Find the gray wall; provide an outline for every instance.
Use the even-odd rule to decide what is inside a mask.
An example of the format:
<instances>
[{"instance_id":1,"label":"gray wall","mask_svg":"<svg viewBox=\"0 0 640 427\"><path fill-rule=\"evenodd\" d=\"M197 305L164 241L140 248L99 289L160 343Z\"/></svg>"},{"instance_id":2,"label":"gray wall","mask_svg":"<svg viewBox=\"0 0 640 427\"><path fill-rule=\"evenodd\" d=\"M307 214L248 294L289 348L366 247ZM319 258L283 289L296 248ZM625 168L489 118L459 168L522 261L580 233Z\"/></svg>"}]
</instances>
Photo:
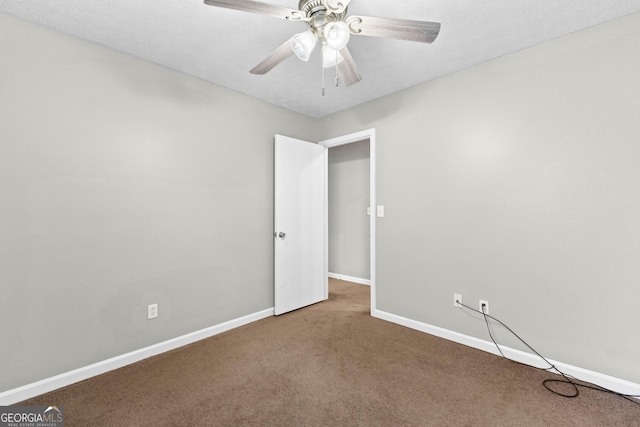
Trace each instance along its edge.
<instances>
[{"instance_id":1,"label":"gray wall","mask_svg":"<svg viewBox=\"0 0 640 427\"><path fill-rule=\"evenodd\" d=\"M279 133L310 140L323 139L375 127L377 140L378 197L387 217L378 220L378 309L487 340L483 322L452 307L452 293L462 293L469 304L488 298L492 313L508 323L548 357L640 383L640 325L636 316L640 293L640 167L640 124L636 116L640 108L640 13L526 50L316 121L181 74L0 14L0 287L0 392L273 306L272 184L273 134ZM145 320L147 303L160 303L160 318ZM500 332L497 337L507 345L517 346Z\"/></svg>"},{"instance_id":2,"label":"gray wall","mask_svg":"<svg viewBox=\"0 0 640 427\"><path fill-rule=\"evenodd\" d=\"M0 391L4 391L232 319L273 307L273 139L275 132L312 141L316 135L315 120L114 51L0 14L0 267ZM159 303L159 319L146 321L147 304Z\"/></svg>"},{"instance_id":3,"label":"gray wall","mask_svg":"<svg viewBox=\"0 0 640 427\"><path fill-rule=\"evenodd\" d=\"M640 14L635 14L522 51L321 119L318 137L323 139L376 127L378 204L385 205L386 217L377 221L377 309L488 340L482 320L452 307L453 293L462 293L465 302L476 307L480 298L489 300L492 314L506 322L547 357L640 383L640 323L637 316L640 299L640 124ZM515 348L522 348L500 331L500 341Z\"/></svg>"},{"instance_id":4,"label":"gray wall","mask_svg":"<svg viewBox=\"0 0 640 427\"><path fill-rule=\"evenodd\" d=\"M369 280L370 276L369 218L367 211L370 196L369 141L365 140L328 149L328 197L329 249L329 272Z\"/></svg>"}]
</instances>

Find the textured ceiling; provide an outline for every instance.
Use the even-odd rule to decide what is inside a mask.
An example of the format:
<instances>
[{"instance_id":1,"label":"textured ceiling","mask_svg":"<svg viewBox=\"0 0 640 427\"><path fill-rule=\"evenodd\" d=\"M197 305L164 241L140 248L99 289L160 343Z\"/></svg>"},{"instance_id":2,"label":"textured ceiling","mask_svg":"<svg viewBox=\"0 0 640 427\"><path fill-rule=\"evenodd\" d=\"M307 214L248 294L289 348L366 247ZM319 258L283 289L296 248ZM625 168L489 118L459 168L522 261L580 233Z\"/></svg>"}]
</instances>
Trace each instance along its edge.
<instances>
[{"instance_id":1,"label":"textured ceiling","mask_svg":"<svg viewBox=\"0 0 640 427\"><path fill-rule=\"evenodd\" d=\"M362 75L362 81L347 88L334 85L334 69L326 70L326 97L321 95L322 73L319 49L306 64L293 55L266 75L252 75L248 71L295 33L306 30L307 24L205 5L202 0L0 0L0 10L127 53L313 117L320 117L543 42L591 26L635 12L640 11L640 0L351 0L349 15L365 15L441 22L441 33L433 45L353 35L349 47ZM299 0L273 0L268 2L295 9Z\"/></svg>"}]
</instances>

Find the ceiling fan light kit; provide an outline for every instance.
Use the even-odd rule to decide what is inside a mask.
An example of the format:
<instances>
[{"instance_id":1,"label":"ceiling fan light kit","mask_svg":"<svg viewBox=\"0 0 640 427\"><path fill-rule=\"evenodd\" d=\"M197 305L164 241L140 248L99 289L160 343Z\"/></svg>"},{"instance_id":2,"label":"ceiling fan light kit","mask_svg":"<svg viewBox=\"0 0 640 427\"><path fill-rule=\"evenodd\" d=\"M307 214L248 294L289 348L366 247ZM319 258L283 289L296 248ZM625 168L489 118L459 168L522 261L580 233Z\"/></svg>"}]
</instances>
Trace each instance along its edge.
<instances>
[{"instance_id":1,"label":"ceiling fan light kit","mask_svg":"<svg viewBox=\"0 0 640 427\"><path fill-rule=\"evenodd\" d=\"M326 45L322 46L323 54L323 67L328 68L333 67L344 60L344 58L339 51L333 49Z\"/></svg>"},{"instance_id":2,"label":"ceiling fan light kit","mask_svg":"<svg viewBox=\"0 0 640 427\"><path fill-rule=\"evenodd\" d=\"M351 35L360 35L389 38L426 43L433 43L440 31L440 23L388 18L361 16L347 16L349 0L299 0L298 10L251 0L203 0L207 5L266 15L292 21L302 21L309 24L309 30L295 35L275 50L266 58L249 72L253 74L265 74L293 54L307 62L318 41L322 43L323 68L335 66L337 75L347 87L360 81L361 76L347 46Z\"/></svg>"},{"instance_id":3,"label":"ceiling fan light kit","mask_svg":"<svg viewBox=\"0 0 640 427\"><path fill-rule=\"evenodd\" d=\"M348 27L346 23L342 21L333 21L335 22L330 22L324 25L323 34L326 45L330 48L336 51L342 50L347 44L349 40L350 36L350 32Z\"/></svg>"},{"instance_id":4,"label":"ceiling fan light kit","mask_svg":"<svg viewBox=\"0 0 640 427\"><path fill-rule=\"evenodd\" d=\"M290 39L290 43L291 47L298 58L304 61L308 61L313 50L317 42L317 38L315 34L310 30L304 32L296 34Z\"/></svg>"}]
</instances>

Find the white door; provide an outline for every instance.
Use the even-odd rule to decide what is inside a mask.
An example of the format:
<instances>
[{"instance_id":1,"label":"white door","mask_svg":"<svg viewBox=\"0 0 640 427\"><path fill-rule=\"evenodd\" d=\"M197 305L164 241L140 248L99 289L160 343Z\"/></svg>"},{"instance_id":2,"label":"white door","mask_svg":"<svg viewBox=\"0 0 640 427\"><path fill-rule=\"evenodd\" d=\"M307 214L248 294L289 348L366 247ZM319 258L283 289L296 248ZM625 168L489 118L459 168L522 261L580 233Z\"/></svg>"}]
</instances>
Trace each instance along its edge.
<instances>
[{"instance_id":1,"label":"white door","mask_svg":"<svg viewBox=\"0 0 640 427\"><path fill-rule=\"evenodd\" d=\"M275 172L274 231L275 273L274 306L276 316L327 299L328 295L326 252L327 223L326 218L326 177L327 149L319 145L279 135L275 135Z\"/></svg>"}]
</instances>

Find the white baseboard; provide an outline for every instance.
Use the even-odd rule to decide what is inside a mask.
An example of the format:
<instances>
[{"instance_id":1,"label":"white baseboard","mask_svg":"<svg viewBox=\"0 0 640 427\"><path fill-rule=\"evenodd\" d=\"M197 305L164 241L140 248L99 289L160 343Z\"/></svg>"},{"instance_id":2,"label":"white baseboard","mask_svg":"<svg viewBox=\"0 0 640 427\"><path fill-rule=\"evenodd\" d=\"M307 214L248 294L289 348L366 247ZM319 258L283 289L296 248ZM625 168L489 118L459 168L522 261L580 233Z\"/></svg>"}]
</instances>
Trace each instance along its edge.
<instances>
[{"instance_id":1,"label":"white baseboard","mask_svg":"<svg viewBox=\"0 0 640 427\"><path fill-rule=\"evenodd\" d=\"M394 323L416 330L494 354L500 355L493 342L487 341L431 325L378 310L372 310L371 316ZM546 359L567 375L626 395L640 395L640 384L631 382L550 359ZM547 364L536 355L501 345L501 350L507 358L538 368L548 368Z\"/></svg>"},{"instance_id":2,"label":"white baseboard","mask_svg":"<svg viewBox=\"0 0 640 427\"><path fill-rule=\"evenodd\" d=\"M371 286L371 280L367 279L358 278L354 277L340 274L332 273L328 273L328 277L330 278L334 278L334 279L347 281L359 284L367 285Z\"/></svg>"},{"instance_id":3,"label":"white baseboard","mask_svg":"<svg viewBox=\"0 0 640 427\"><path fill-rule=\"evenodd\" d=\"M175 349L224 332L274 315L274 309L270 308L207 328L156 344L151 346L118 356L84 367L46 379L0 393L0 406L7 406L75 383L125 366L162 353Z\"/></svg>"},{"instance_id":4,"label":"white baseboard","mask_svg":"<svg viewBox=\"0 0 640 427\"><path fill-rule=\"evenodd\" d=\"M122 367L159 354L172 350L273 315L273 308L265 310L194 332L141 349L59 375L0 393L0 406L7 406L75 383ZM372 310L371 315L374 317L494 354L499 355L495 345L491 342L378 310ZM640 384L635 383L624 380L564 363L547 359L566 374L617 392L630 395L640 395ZM547 368L543 362L535 355L501 345L502 352L509 358L531 366Z\"/></svg>"}]
</instances>

